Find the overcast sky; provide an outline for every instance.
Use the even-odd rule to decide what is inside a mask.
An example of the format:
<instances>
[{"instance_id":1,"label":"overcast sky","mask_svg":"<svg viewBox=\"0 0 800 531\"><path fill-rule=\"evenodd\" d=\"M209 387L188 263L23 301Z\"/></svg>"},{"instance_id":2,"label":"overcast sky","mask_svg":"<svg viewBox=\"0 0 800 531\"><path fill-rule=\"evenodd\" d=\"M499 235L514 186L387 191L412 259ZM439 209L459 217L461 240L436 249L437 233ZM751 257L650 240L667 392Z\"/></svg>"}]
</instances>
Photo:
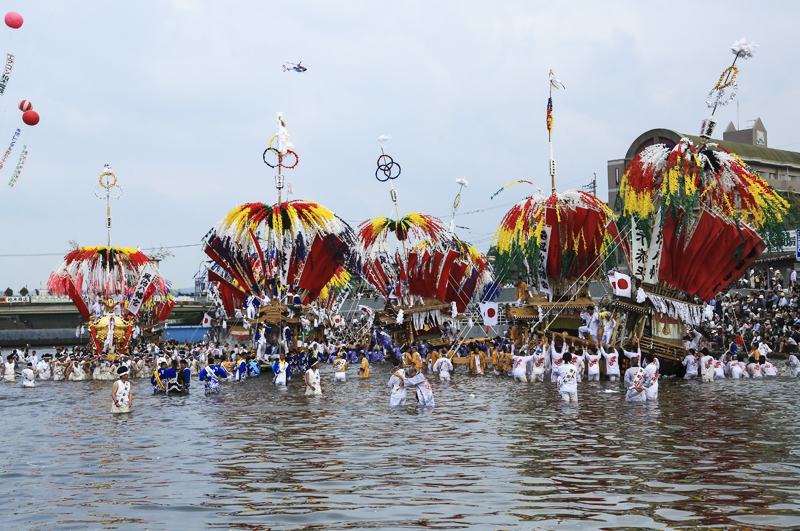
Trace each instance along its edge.
<instances>
[{"instance_id":1,"label":"overcast sky","mask_svg":"<svg viewBox=\"0 0 800 531\"><path fill-rule=\"evenodd\" d=\"M538 190L519 184L490 201L491 194L508 182L524 178L549 189L546 109L549 68L568 86L554 97L554 144L560 191L582 186L598 175L598 196L606 199L606 161L623 157L633 139L650 128L665 127L696 135L708 112L704 99L733 57L728 47L740 36L759 43L755 59L740 61L739 96L741 127L760 115L769 133L770 147L799 149L797 39L800 5L792 2L709 2L682 4L640 2L426 1L271 2L259 1L141 1L133 2L3 2L4 9L21 12L26 22L20 30L0 29L0 40L17 59L5 95L0 98L0 150L4 152L17 126L30 153L14 189L7 186L21 149L18 144L0 174L0 289L39 288L60 261L59 256L8 257L4 255L64 253L73 239L83 246L105 244L105 205L93 193L104 164L111 164L125 192L112 206L114 246L145 247L198 245L205 233L239 203L276 200L273 174L260 157L275 129L275 111L282 111L301 163L287 174L297 198L318 201L354 225L370 217L393 214L388 185L374 180L379 134L393 136L386 149L404 169L397 182L401 212L423 212L449 219L459 176L470 180L461 202L460 236L487 251L494 231L510 204ZM204 255L197 246L172 249L175 255L162 264L162 272L178 286L188 289ZM35 128L22 125L18 101L31 100L42 121ZM735 103L717 112L720 135L729 120L737 120ZM301 75L280 70L285 61L302 62L309 70Z\"/></svg>"}]
</instances>

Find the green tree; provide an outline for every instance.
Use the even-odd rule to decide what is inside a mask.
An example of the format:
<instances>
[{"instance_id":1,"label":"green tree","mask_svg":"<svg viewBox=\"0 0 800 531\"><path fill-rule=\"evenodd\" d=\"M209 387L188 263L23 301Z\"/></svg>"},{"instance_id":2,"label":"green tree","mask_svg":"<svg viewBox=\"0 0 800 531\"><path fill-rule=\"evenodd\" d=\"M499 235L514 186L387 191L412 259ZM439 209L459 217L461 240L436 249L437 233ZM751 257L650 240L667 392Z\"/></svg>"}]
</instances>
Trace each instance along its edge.
<instances>
[{"instance_id":1,"label":"green tree","mask_svg":"<svg viewBox=\"0 0 800 531\"><path fill-rule=\"evenodd\" d=\"M13 290L9 287L4 291L5 296L9 297L13 296Z\"/></svg>"},{"instance_id":2,"label":"green tree","mask_svg":"<svg viewBox=\"0 0 800 531\"><path fill-rule=\"evenodd\" d=\"M28 295L29 293L28 289L25 287L24 287L19 290L20 295L23 296L23 297Z\"/></svg>"}]
</instances>

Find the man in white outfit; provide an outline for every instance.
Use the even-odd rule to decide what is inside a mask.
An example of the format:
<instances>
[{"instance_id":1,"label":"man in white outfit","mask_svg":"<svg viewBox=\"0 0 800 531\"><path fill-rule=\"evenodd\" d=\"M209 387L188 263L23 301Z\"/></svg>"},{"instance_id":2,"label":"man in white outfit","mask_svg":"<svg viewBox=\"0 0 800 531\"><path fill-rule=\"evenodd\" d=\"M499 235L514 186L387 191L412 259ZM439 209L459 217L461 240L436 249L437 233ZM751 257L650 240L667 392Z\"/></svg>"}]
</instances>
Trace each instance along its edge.
<instances>
[{"instance_id":1,"label":"man in white outfit","mask_svg":"<svg viewBox=\"0 0 800 531\"><path fill-rule=\"evenodd\" d=\"M35 369L40 380L48 380L52 378L52 371L51 354L44 354L42 359L35 365Z\"/></svg>"},{"instance_id":2,"label":"man in white outfit","mask_svg":"<svg viewBox=\"0 0 800 531\"><path fill-rule=\"evenodd\" d=\"M512 355L512 372L514 379L523 382L527 382L527 366L528 362L534 359L533 355L528 356Z\"/></svg>"},{"instance_id":3,"label":"man in white outfit","mask_svg":"<svg viewBox=\"0 0 800 531\"><path fill-rule=\"evenodd\" d=\"M30 362L28 362L26 368L22 370L21 374L23 382L23 387L28 388L35 387L35 373L33 369L33 364Z\"/></svg>"},{"instance_id":4,"label":"man in white outfit","mask_svg":"<svg viewBox=\"0 0 800 531\"><path fill-rule=\"evenodd\" d=\"M578 332L580 339L586 339L588 334L596 343L598 340L598 335L600 328L600 322L599 317L593 306L591 307L585 312L581 312L580 316L584 321L584 325L578 328Z\"/></svg>"},{"instance_id":5,"label":"man in white outfit","mask_svg":"<svg viewBox=\"0 0 800 531\"><path fill-rule=\"evenodd\" d=\"M600 374L599 359L600 361L601 356L595 347L590 346L583 354L587 370L587 379L590 381L598 381Z\"/></svg>"},{"instance_id":6,"label":"man in white outfit","mask_svg":"<svg viewBox=\"0 0 800 531\"><path fill-rule=\"evenodd\" d=\"M563 362L560 367L558 372L557 389L563 401L567 403L572 402L576 404L578 400L577 391L577 372L575 366L571 363L572 359L572 355L569 351L563 354Z\"/></svg>"},{"instance_id":7,"label":"man in white outfit","mask_svg":"<svg viewBox=\"0 0 800 531\"><path fill-rule=\"evenodd\" d=\"M440 380L450 380L450 372L453 371L453 365L451 360L446 356L442 356L433 364L432 371L438 373Z\"/></svg>"},{"instance_id":8,"label":"man in white outfit","mask_svg":"<svg viewBox=\"0 0 800 531\"><path fill-rule=\"evenodd\" d=\"M695 355L695 350L692 348L690 348L682 363L686 369L684 379L689 379L696 378L698 375L699 362Z\"/></svg>"},{"instance_id":9,"label":"man in white outfit","mask_svg":"<svg viewBox=\"0 0 800 531\"><path fill-rule=\"evenodd\" d=\"M611 346L607 353L601 345L598 352L605 358L606 364L606 373L608 376L610 381L618 381L620 377L620 370L618 353L615 347Z\"/></svg>"},{"instance_id":10,"label":"man in white outfit","mask_svg":"<svg viewBox=\"0 0 800 531\"><path fill-rule=\"evenodd\" d=\"M405 374L405 370L399 367L399 363L395 365L395 369L387 385L391 390L390 403L390 407L398 407L406 405L407 395L404 382Z\"/></svg>"},{"instance_id":11,"label":"man in white outfit","mask_svg":"<svg viewBox=\"0 0 800 531\"><path fill-rule=\"evenodd\" d=\"M312 357L309 361L309 368L306 372L304 377L306 385L305 395L321 395L322 393L320 380L320 376L318 368L318 360L316 357Z\"/></svg>"},{"instance_id":12,"label":"man in white outfit","mask_svg":"<svg viewBox=\"0 0 800 531\"><path fill-rule=\"evenodd\" d=\"M427 407L431 408L435 407L435 402L433 393L429 384L426 378L422 372L418 372L414 366L412 366L406 369L407 377L403 379L404 386L407 387L412 386L416 388L417 402L417 407Z\"/></svg>"},{"instance_id":13,"label":"man in white outfit","mask_svg":"<svg viewBox=\"0 0 800 531\"><path fill-rule=\"evenodd\" d=\"M643 383L645 390L646 400L658 400L658 394L659 365L656 361L655 355L651 352L649 352L644 356L647 364L645 368L645 379Z\"/></svg>"},{"instance_id":14,"label":"man in white outfit","mask_svg":"<svg viewBox=\"0 0 800 531\"><path fill-rule=\"evenodd\" d=\"M633 366L626 370L624 380L625 386L627 390L626 395L626 401L639 402L645 402L647 399L644 384L646 377L645 370L637 366Z\"/></svg>"},{"instance_id":15,"label":"man in white outfit","mask_svg":"<svg viewBox=\"0 0 800 531\"><path fill-rule=\"evenodd\" d=\"M714 368L715 362L714 358L710 356L709 352L707 348L703 348L701 352L702 355L699 361L701 377L703 381L713 381L714 377Z\"/></svg>"}]
</instances>

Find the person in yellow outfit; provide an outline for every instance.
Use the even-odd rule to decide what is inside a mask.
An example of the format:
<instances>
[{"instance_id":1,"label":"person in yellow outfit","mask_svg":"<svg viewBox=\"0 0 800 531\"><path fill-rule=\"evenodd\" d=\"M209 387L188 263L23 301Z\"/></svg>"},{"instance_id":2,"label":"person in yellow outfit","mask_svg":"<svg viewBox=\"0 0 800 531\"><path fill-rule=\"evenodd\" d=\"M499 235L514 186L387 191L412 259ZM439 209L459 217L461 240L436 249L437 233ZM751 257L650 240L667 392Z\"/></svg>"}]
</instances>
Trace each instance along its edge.
<instances>
[{"instance_id":1,"label":"person in yellow outfit","mask_svg":"<svg viewBox=\"0 0 800 531\"><path fill-rule=\"evenodd\" d=\"M370 374L369 363L363 351L359 356L360 360L360 370L359 368L361 378L369 378Z\"/></svg>"},{"instance_id":2,"label":"person in yellow outfit","mask_svg":"<svg viewBox=\"0 0 800 531\"><path fill-rule=\"evenodd\" d=\"M513 357L509 350L507 346L503 346L503 352L500 353L501 361L501 367L502 365L501 373L503 373L510 376L513 368Z\"/></svg>"},{"instance_id":3,"label":"person in yellow outfit","mask_svg":"<svg viewBox=\"0 0 800 531\"><path fill-rule=\"evenodd\" d=\"M486 357L483 351L474 347L474 344L469 353L469 366L470 370L473 374L477 374L484 375L487 367L487 362Z\"/></svg>"},{"instance_id":4,"label":"person in yellow outfit","mask_svg":"<svg viewBox=\"0 0 800 531\"><path fill-rule=\"evenodd\" d=\"M403 360L404 368L413 367L415 368L417 372L422 372L423 365L419 354L416 349L417 348L412 348L412 350L406 353Z\"/></svg>"},{"instance_id":5,"label":"person in yellow outfit","mask_svg":"<svg viewBox=\"0 0 800 531\"><path fill-rule=\"evenodd\" d=\"M442 356L438 349L433 349L428 357L428 367L429 373L433 371L433 367L436 363Z\"/></svg>"},{"instance_id":6,"label":"person in yellow outfit","mask_svg":"<svg viewBox=\"0 0 800 531\"><path fill-rule=\"evenodd\" d=\"M515 296L517 303L518 307L526 306L528 302L529 295L527 283L523 281L521 277L518 277L515 282L514 285L516 289Z\"/></svg>"},{"instance_id":7,"label":"person in yellow outfit","mask_svg":"<svg viewBox=\"0 0 800 531\"><path fill-rule=\"evenodd\" d=\"M496 345L492 345L490 348L489 364L488 366L493 369L494 374L497 375L501 374L501 359Z\"/></svg>"}]
</instances>

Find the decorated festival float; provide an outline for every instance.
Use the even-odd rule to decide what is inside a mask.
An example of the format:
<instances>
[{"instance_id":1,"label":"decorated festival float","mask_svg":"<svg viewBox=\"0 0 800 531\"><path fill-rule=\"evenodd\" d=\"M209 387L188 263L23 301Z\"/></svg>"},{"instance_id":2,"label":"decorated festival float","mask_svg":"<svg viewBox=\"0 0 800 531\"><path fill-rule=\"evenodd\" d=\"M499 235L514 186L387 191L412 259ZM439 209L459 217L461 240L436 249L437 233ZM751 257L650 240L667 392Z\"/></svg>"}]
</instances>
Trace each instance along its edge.
<instances>
[{"instance_id":1,"label":"decorated festival float","mask_svg":"<svg viewBox=\"0 0 800 531\"><path fill-rule=\"evenodd\" d=\"M393 344L399 347L426 340L432 348L449 343L458 322L457 316L465 312L474 300L482 298L487 291L496 291L487 257L475 247L455 236L453 220L448 231L440 219L427 214L411 213L401 216L398 201L398 195L393 183L401 174L401 166L385 153L384 145L390 137L380 136L381 154L377 162L375 177L380 182L388 182L396 218L381 217L368 219L358 226L359 251L363 259L362 277L385 301L385 306L376 314L374 324L383 328L381 332L391 337ZM468 182L462 178L455 181L460 187L453 206L453 217L460 203L461 193Z\"/></svg>"},{"instance_id":2,"label":"decorated festival float","mask_svg":"<svg viewBox=\"0 0 800 531\"><path fill-rule=\"evenodd\" d=\"M588 293L588 283L590 279L603 277L608 269L616 266L616 249L625 244L618 233L613 212L597 197L580 190L558 192L556 188L556 162L553 156L553 88L560 89L565 87L550 71L550 96L548 100L546 121L550 151L551 196L533 195L515 205L505 214L494 236L495 271L499 278L505 278L513 268L518 272L516 304L507 308L506 315L509 322L511 339L519 346L530 344L544 331L569 332L574 336L582 323L580 314L594 304ZM520 180L506 185L494 194L492 199L510 186L520 183L534 184L528 181Z\"/></svg>"},{"instance_id":3,"label":"decorated festival float","mask_svg":"<svg viewBox=\"0 0 800 531\"><path fill-rule=\"evenodd\" d=\"M752 58L755 45L741 39L731 47L735 57L732 65L723 72L706 100L712 115L702 123L701 137L683 137L675 147L662 144L651 145L639 152L625 170L621 181L617 207L621 214L617 226L629 245L623 246L630 266L630 275L615 273L613 310L618 317L615 341L622 342L643 336L642 346L652 348L662 357L675 360L682 356L682 338L689 327L698 328L712 309L707 303L743 273L765 249L782 247L786 238L784 220L788 213L788 203L738 156L710 140L715 127L714 114L718 107L729 104L737 94L737 60Z\"/></svg>"},{"instance_id":4,"label":"decorated festival float","mask_svg":"<svg viewBox=\"0 0 800 531\"><path fill-rule=\"evenodd\" d=\"M140 335L153 337L151 331L157 324L165 322L175 304L169 283L160 275L157 263L137 249L112 247L111 242L112 219L109 199L118 199L122 194L122 189L110 167L106 165L95 190L97 197L107 201L107 212L106 225L108 233L107 246L77 248L67 254L61 263L50 275L47 286L50 293L59 296L69 296L85 321L83 327L88 328L90 339L89 345L93 353L103 355L113 360L116 356L128 353L134 339Z\"/></svg>"},{"instance_id":5,"label":"decorated festival float","mask_svg":"<svg viewBox=\"0 0 800 531\"><path fill-rule=\"evenodd\" d=\"M298 156L289 138L282 115L278 112L278 129L263 154L264 163L278 172L274 179L279 201L275 204L247 203L234 208L204 238L204 251L208 258L205 275L208 288L218 304L221 319L234 338L244 337L256 343L263 336L281 344L284 350L315 340L322 341L324 328L334 327L338 306L351 288L352 280L360 270L355 233L347 223L325 207L308 200L282 200L282 191L285 187L283 170L295 168L298 163Z\"/></svg>"}]
</instances>

